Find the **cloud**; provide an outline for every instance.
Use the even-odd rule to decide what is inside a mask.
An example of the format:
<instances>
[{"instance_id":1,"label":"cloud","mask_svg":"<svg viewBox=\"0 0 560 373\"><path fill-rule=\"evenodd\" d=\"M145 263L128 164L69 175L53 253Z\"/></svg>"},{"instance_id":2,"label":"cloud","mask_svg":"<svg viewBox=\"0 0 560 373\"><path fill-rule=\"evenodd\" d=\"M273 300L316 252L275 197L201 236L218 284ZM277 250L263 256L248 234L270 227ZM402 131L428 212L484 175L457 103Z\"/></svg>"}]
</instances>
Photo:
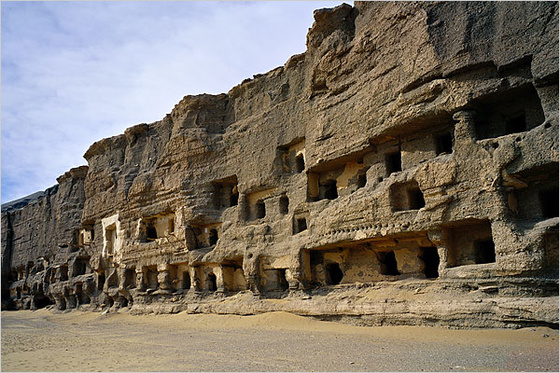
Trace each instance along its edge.
<instances>
[{"instance_id":1,"label":"cloud","mask_svg":"<svg viewBox=\"0 0 560 373\"><path fill-rule=\"evenodd\" d=\"M305 36L313 21L313 9L339 5L337 1L325 2L175 2L2 2L2 145L1 149L2 203L45 189L54 184L57 177L69 169L86 163L82 157L90 144L102 138L119 134L133 124L161 120L185 94L226 92L244 79L284 64L291 55L305 51Z\"/></svg>"}]
</instances>

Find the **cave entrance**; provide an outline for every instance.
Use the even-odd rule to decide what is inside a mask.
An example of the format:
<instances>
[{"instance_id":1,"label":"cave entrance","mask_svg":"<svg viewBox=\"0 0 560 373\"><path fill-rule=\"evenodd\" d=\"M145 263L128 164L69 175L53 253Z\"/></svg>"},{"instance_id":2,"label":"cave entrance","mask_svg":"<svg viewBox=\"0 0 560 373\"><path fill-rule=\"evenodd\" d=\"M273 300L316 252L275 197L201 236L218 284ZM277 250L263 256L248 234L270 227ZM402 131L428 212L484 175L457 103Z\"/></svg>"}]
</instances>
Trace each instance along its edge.
<instances>
[{"instance_id":1,"label":"cave entrance","mask_svg":"<svg viewBox=\"0 0 560 373\"><path fill-rule=\"evenodd\" d=\"M386 171L386 176L389 176L391 173L396 172L402 171L402 166L401 155L400 150L396 152L390 153L386 155L385 159L385 163L387 172Z\"/></svg>"},{"instance_id":2,"label":"cave entrance","mask_svg":"<svg viewBox=\"0 0 560 373\"><path fill-rule=\"evenodd\" d=\"M495 247L494 243L492 239L488 239L484 240L474 241L474 255L475 263L478 264L492 263L496 261L495 252Z\"/></svg>"},{"instance_id":3,"label":"cave entrance","mask_svg":"<svg viewBox=\"0 0 560 373\"><path fill-rule=\"evenodd\" d=\"M116 225L115 223L110 225L105 228L105 250L106 248L105 254L108 256L112 256L114 253L114 249L117 239L117 232Z\"/></svg>"},{"instance_id":4,"label":"cave entrance","mask_svg":"<svg viewBox=\"0 0 560 373\"><path fill-rule=\"evenodd\" d=\"M550 189L541 191L539 194L540 203L542 208L542 215L544 219L554 218L559 216L559 202L560 204L559 195L559 189L557 184L556 186Z\"/></svg>"},{"instance_id":5,"label":"cave entrance","mask_svg":"<svg viewBox=\"0 0 560 373\"><path fill-rule=\"evenodd\" d=\"M289 286L286 277L286 269L278 269L277 272L277 279L280 291L281 290L287 290Z\"/></svg>"},{"instance_id":6,"label":"cave entrance","mask_svg":"<svg viewBox=\"0 0 560 373\"><path fill-rule=\"evenodd\" d=\"M289 285L287 281L286 274L287 268L271 268L269 269L265 269L264 272L265 276L261 281L261 285L265 291L283 291L288 289Z\"/></svg>"},{"instance_id":7,"label":"cave entrance","mask_svg":"<svg viewBox=\"0 0 560 373\"><path fill-rule=\"evenodd\" d=\"M391 207L394 212L398 211L417 210L422 208L425 206L425 202L423 194L419 187L418 183L413 180L405 183L396 183L390 186L390 199Z\"/></svg>"},{"instance_id":8,"label":"cave entrance","mask_svg":"<svg viewBox=\"0 0 560 373\"><path fill-rule=\"evenodd\" d=\"M97 277L97 289L99 290L103 290L105 282L105 276L103 272L98 272Z\"/></svg>"},{"instance_id":9,"label":"cave entrance","mask_svg":"<svg viewBox=\"0 0 560 373\"><path fill-rule=\"evenodd\" d=\"M144 217L141 220L141 231L139 237L142 242L150 242L174 234L175 228L175 214L172 212L165 212L160 214Z\"/></svg>"},{"instance_id":10,"label":"cave entrance","mask_svg":"<svg viewBox=\"0 0 560 373\"><path fill-rule=\"evenodd\" d=\"M53 304L53 302L46 296L42 293L38 293L40 294L35 294L35 305L37 309L45 308L46 307Z\"/></svg>"},{"instance_id":11,"label":"cave entrance","mask_svg":"<svg viewBox=\"0 0 560 373\"><path fill-rule=\"evenodd\" d=\"M335 180L329 180L324 183L325 184L320 184L319 188L320 194L320 198L323 199L335 200L338 196L337 181Z\"/></svg>"},{"instance_id":12,"label":"cave entrance","mask_svg":"<svg viewBox=\"0 0 560 373\"><path fill-rule=\"evenodd\" d=\"M147 266L142 269L144 270L145 284L148 289L157 289L158 287L158 273L156 264L151 266Z\"/></svg>"},{"instance_id":13,"label":"cave entrance","mask_svg":"<svg viewBox=\"0 0 560 373\"><path fill-rule=\"evenodd\" d=\"M325 265L326 273L326 281L327 285L335 285L340 284L344 275L343 272L340 267L339 263L329 263Z\"/></svg>"},{"instance_id":14,"label":"cave entrance","mask_svg":"<svg viewBox=\"0 0 560 373\"><path fill-rule=\"evenodd\" d=\"M304 171L305 167L305 162L303 154L299 153L295 158L295 171L298 173L300 173Z\"/></svg>"},{"instance_id":15,"label":"cave entrance","mask_svg":"<svg viewBox=\"0 0 560 373\"><path fill-rule=\"evenodd\" d=\"M151 224L146 227L146 238L149 240L154 240L158 238L157 232L156 228L152 225Z\"/></svg>"},{"instance_id":16,"label":"cave entrance","mask_svg":"<svg viewBox=\"0 0 560 373\"><path fill-rule=\"evenodd\" d=\"M451 154L453 150L453 137L451 133L447 132L436 135L435 139L436 143L436 155L445 154Z\"/></svg>"},{"instance_id":17,"label":"cave entrance","mask_svg":"<svg viewBox=\"0 0 560 373\"><path fill-rule=\"evenodd\" d=\"M400 275L400 272L398 271L396 258L395 257L394 251L390 251L386 252L378 252L379 261L381 268L381 274L384 275L395 276Z\"/></svg>"},{"instance_id":18,"label":"cave entrance","mask_svg":"<svg viewBox=\"0 0 560 373\"><path fill-rule=\"evenodd\" d=\"M221 210L238 205L239 198L239 194L237 184L237 176L233 175L224 179L216 180L212 182L213 188L213 192L214 208Z\"/></svg>"},{"instance_id":19,"label":"cave entrance","mask_svg":"<svg viewBox=\"0 0 560 373\"><path fill-rule=\"evenodd\" d=\"M477 112L477 119L475 126L478 140L525 132L536 127L544 122L545 118L540 99L538 94L533 85L529 84L524 86L511 89L503 92L499 92L479 98L473 101L474 108Z\"/></svg>"},{"instance_id":20,"label":"cave entrance","mask_svg":"<svg viewBox=\"0 0 560 373\"><path fill-rule=\"evenodd\" d=\"M216 275L212 272L210 272L207 276L206 284L209 291L211 292L215 292L217 289L217 280Z\"/></svg>"},{"instance_id":21,"label":"cave entrance","mask_svg":"<svg viewBox=\"0 0 560 373\"><path fill-rule=\"evenodd\" d=\"M83 291L83 285L82 283L78 283L77 285L76 283L76 288L75 292L77 304L79 305L84 304L88 304L90 303L90 299L88 295Z\"/></svg>"},{"instance_id":22,"label":"cave entrance","mask_svg":"<svg viewBox=\"0 0 560 373\"><path fill-rule=\"evenodd\" d=\"M293 233L294 235L304 231L308 229L307 219L309 215L308 215L307 211L306 213L300 213L294 216L293 227Z\"/></svg>"},{"instance_id":23,"label":"cave entrance","mask_svg":"<svg viewBox=\"0 0 560 373\"><path fill-rule=\"evenodd\" d=\"M124 283L124 287L128 289L132 288L136 288L136 272L134 268L126 268L128 269L125 269L124 277L125 275Z\"/></svg>"},{"instance_id":24,"label":"cave entrance","mask_svg":"<svg viewBox=\"0 0 560 373\"><path fill-rule=\"evenodd\" d=\"M524 113L521 113L505 119L505 133L508 134L518 133L522 132L527 131L527 125L525 115Z\"/></svg>"},{"instance_id":25,"label":"cave entrance","mask_svg":"<svg viewBox=\"0 0 560 373\"><path fill-rule=\"evenodd\" d=\"M438 278L439 276L438 267L439 269L440 260L437 248L433 247L421 247L420 250L420 257L424 264L424 273L427 278Z\"/></svg>"},{"instance_id":26,"label":"cave entrance","mask_svg":"<svg viewBox=\"0 0 560 373\"><path fill-rule=\"evenodd\" d=\"M185 290L189 290L191 286L191 280L190 276L189 271L185 271L184 273L183 271L182 282L182 288Z\"/></svg>"},{"instance_id":27,"label":"cave entrance","mask_svg":"<svg viewBox=\"0 0 560 373\"><path fill-rule=\"evenodd\" d=\"M88 271L89 257L85 257L83 258L77 258L74 263L72 277L83 275L87 273L88 273Z\"/></svg>"},{"instance_id":28,"label":"cave entrance","mask_svg":"<svg viewBox=\"0 0 560 373\"><path fill-rule=\"evenodd\" d=\"M286 215L288 213L289 209L289 200L287 196L285 195L284 195L280 197L279 202L279 211L282 215Z\"/></svg>"},{"instance_id":29,"label":"cave entrance","mask_svg":"<svg viewBox=\"0 0 560 373\"><path fill-rule=\"evenodd\" d=\"M265 217L266 215L266 207L264 201L260 200L256 202L255 207L255 219L261 219Z\"/></svg>"},{"instance_id":30,"label":"cave entrance","mask_svg":"<svg viewBox=\"0 0 560 373\"><path fill-rule=\"evenodd\" d=\"M217 229L213 229L215 228L209 230L208 239L209 245L212 246L216 244L218 240L218 233Z\"/></svg>"}]
</instances>

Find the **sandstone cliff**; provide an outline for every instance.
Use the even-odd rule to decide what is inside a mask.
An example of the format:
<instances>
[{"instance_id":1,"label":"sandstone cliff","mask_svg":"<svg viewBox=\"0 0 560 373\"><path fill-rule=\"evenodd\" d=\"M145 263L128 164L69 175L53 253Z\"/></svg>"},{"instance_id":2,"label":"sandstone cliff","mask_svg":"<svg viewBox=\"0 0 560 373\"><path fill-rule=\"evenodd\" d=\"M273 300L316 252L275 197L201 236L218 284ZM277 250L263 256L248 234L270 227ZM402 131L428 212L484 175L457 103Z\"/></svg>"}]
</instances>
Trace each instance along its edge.
<instances>
[{"instance_id":1,"label":"sandstone cliff","mask_svg":"<svg viewBox=\"0 0 560 373\"><path fill-rule=\"evenodd\" d=\"M225 94L186 96L162 121L130 127L124 134L95 142L84 155L90 167L73 170L36 202L2 212L3 274L11 272L11 300L21 307L56 303L57 308L130 308L132 312L210 312L243 314L279 310L333 319L357 318L367 324L399 323L404 324L435 323L460 326L558 325L558 6L557 2L360 3L315 11L315 22L307 36L307 52L290 58L283 66L243 82Z\"/></svg>"}]
</instances>

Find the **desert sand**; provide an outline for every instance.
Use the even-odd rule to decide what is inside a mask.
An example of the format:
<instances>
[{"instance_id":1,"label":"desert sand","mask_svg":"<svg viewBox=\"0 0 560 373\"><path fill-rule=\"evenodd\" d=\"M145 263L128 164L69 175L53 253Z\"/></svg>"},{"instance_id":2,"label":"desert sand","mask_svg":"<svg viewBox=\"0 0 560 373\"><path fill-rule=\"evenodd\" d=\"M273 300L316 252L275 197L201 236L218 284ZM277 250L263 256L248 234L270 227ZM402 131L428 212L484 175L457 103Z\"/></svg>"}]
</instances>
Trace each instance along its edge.
<instances>
[{"instance_id":1,"label":"desert sand","mask_svg":"<svg viewBox=\"0 0 560 373\"><path fill-rule=\"evenodd\" d=\"M250 316L187 314L133 316L126 313L106 314L76 311L59 314L47 310L2 312L2 371L558 371L558 331L547 328L528 328L517 330L454 330L430 327L361 327L316 320L281 312Z\"/></svg>"}]
</instances>

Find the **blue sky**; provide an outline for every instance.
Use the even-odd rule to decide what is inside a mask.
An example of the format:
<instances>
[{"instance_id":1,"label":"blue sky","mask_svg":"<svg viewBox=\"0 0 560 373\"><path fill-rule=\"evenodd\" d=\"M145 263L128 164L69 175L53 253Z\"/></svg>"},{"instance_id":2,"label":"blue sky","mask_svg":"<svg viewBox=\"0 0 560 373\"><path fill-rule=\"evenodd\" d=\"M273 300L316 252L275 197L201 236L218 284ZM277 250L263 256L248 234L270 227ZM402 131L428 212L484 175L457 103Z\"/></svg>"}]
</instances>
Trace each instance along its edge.
<instances>
[{"instance_id":1,"label":"blue sky","mask_svg":"<svg viewBox=\"0 0 560 373\"><path fill-rule=\"evenodd\" d=\"M87 163L82 157L89 145L102 138L117 135L134 124L149 123L162 119L184 95L191 94L225 92L245 79L284 64L291 55L304 52L307 29L312 26L314 9L337 6L341 1L197 2L193 1L115 2L11 2L1 1L1 193L2 203L48 188L56 183L56 178L71 168Z\"/></svg>"}]
</instances>

